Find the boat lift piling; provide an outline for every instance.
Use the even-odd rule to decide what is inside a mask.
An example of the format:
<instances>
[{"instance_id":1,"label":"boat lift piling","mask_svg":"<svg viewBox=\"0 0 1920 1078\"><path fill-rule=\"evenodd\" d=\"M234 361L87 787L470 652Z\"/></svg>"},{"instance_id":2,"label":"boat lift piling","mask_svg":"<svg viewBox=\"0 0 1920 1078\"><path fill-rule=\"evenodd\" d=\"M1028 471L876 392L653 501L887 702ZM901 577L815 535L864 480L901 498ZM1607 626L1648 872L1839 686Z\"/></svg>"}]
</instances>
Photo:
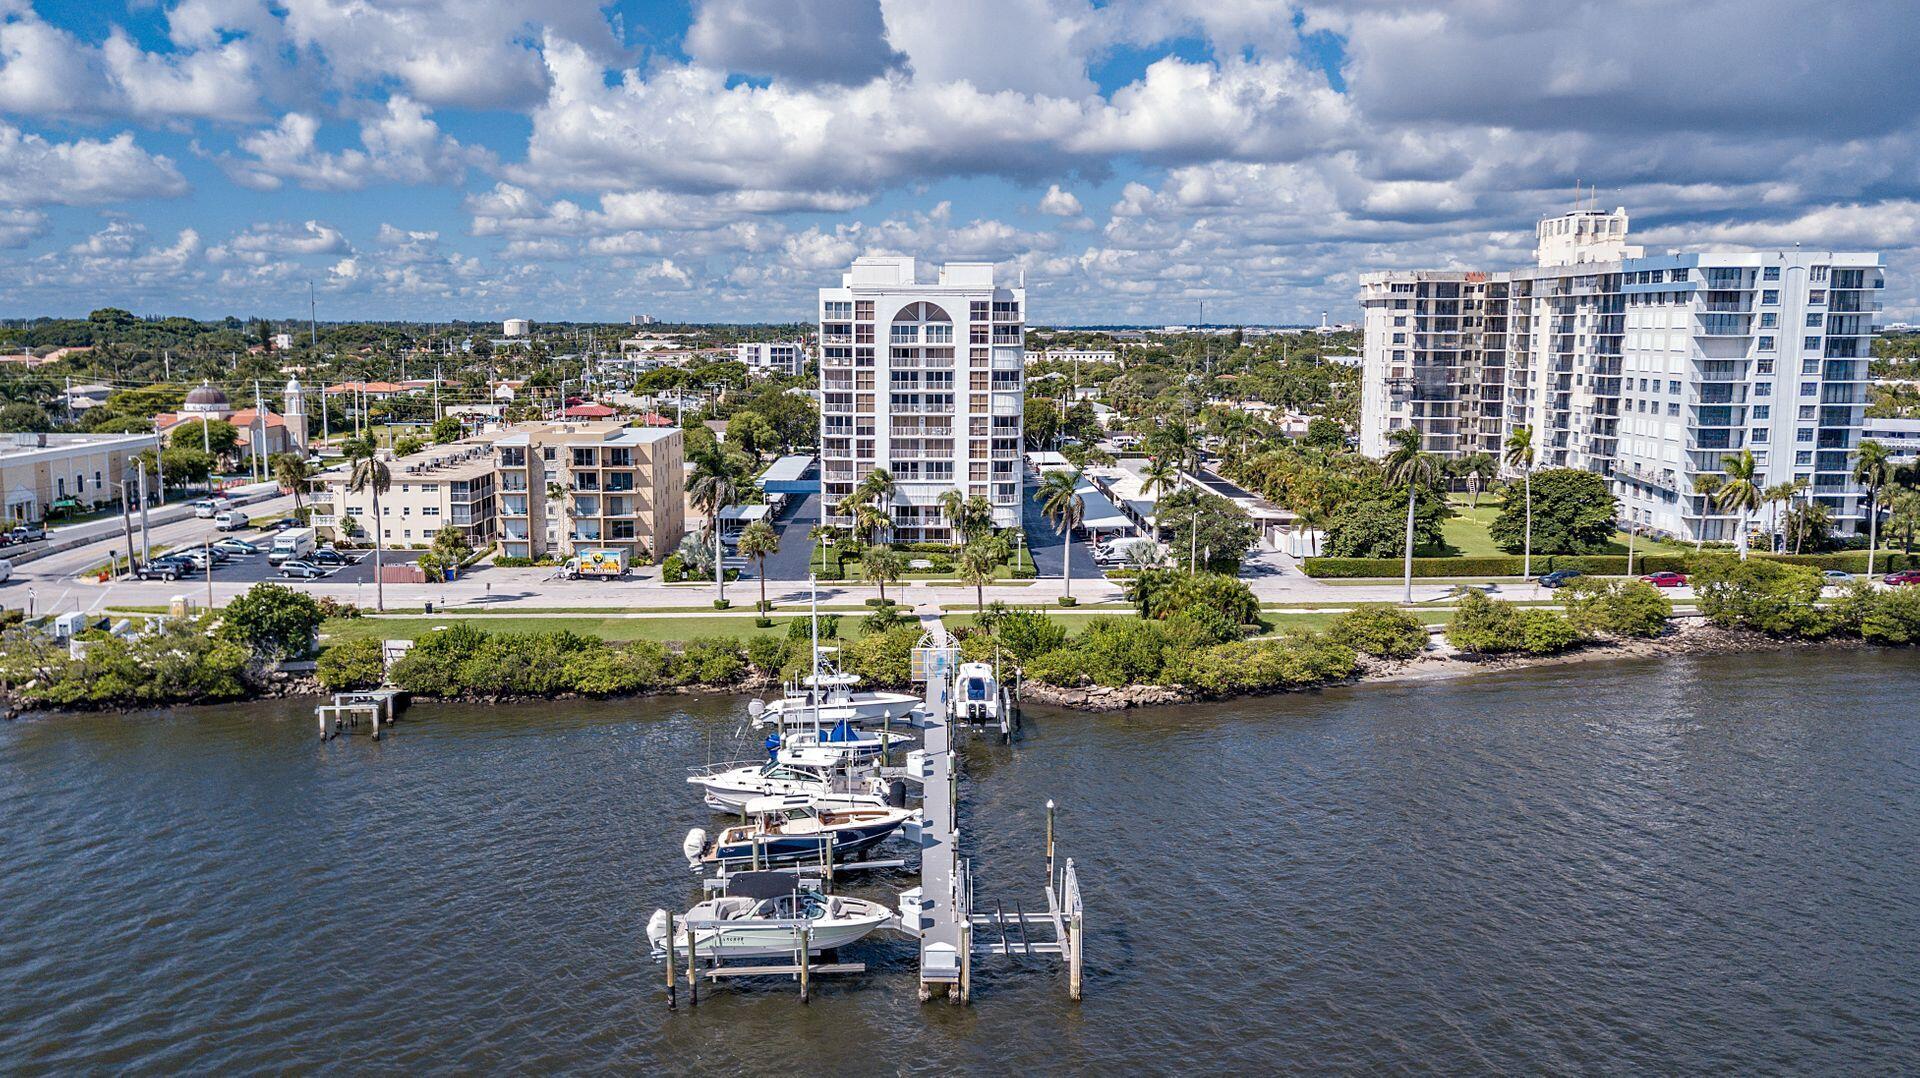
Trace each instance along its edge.
<instances>
[{"instance_id":1,"label":"boat lift piling","mask_svg":"<svg viewBox=\"0 0 1920 1078\"><path fill-rule=\"evenodd\" d=\"M379 740L383 723L389 726L395 721L398 711L406 707L409 697L405 691L397 689L377 689L364 691L334 693L331 704L316 705L315 713L319 728L320 739L324 742L357 728L364 719L368 723L373 740Z\"/></svg>"}]
</instances>

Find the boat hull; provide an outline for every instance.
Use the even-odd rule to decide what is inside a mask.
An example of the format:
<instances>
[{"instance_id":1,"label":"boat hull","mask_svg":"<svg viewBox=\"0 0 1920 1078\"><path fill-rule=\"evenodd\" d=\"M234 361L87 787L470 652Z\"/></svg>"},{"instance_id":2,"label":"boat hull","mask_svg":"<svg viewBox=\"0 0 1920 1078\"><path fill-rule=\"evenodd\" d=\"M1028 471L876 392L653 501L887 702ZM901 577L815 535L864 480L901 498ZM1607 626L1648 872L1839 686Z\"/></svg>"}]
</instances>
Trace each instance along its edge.
<instances>
[{"instance_id":1,"label":"boat hull","mask_svg":"<svg viewBox=\"0 0 1920 1078\"><path fill-rule=\"evenodd\" d=\"M911 713L924 703L920 698L908 694L879 692L856 694L853 699L822 702L818 709L818 722L825 727L844 720L860 723L882 723L890 714L893 721L907 724ZM803 700L779 700L768 704L760 719L760 723L778 726L812 725L815 721L814 706Z\"/></svg>"},{"instance_id":2,"label":"boat hull","mask_svg":"<svg viewBox=\"0 0 1920 1078\"><path fill-rule=\"evenodd\" d=\"M889 820L865 826L840 828L814 835L794 836L763 836L756 842L734 842L720 845L705 858L705 864L717 864L730 870L748 867L773 867L821 861L824 836L832 835L832 856L838 864L851 861L886 839L898 829L904 821Z\"/></svg>"}]
</instances>

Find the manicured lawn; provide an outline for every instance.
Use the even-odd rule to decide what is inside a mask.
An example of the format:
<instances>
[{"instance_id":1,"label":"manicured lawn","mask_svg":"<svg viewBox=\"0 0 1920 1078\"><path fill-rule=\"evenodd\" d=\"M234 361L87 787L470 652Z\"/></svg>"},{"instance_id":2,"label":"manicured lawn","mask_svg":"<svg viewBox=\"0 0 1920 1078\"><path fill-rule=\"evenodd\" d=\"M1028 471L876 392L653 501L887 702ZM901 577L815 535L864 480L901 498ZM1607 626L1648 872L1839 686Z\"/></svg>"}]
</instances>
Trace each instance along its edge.
<instances>
[{"instance_id":1,"label":"manicured lawn","mask_svg":"<svg viewBox=\"0 0 1920 1078\"><path fill-rule=\"evenodd\" d=\"M465 622L494 633L554 632L563 629L612 641L652 640L666 642L682 641L697 637L726 637L742 639L763 635L784 636L789 617L775 617L773 628L757 629L752 617L700 617L618 618L581 616L576 618L539 618L496 615L482 618L450 617L333 619L325 623L320 631L329 643L360 639L417 639L441 627ZM843 623L843 629L858 630Z\"/></svg>"},{"instance_id":2,"label":"manicured lawn","mask_svg":"<svg viewBox=\"0 0 1920 1078\"><path fill-rule=\"evenodd\" d=\"M1469 498L1459 497L1452 499L1455 516L1443 523L1443 536L1450 549L1441 556L1498 556L1508 554L1490 539L1489 529L1500 513L1501 503L1499 496L1482 494L1478 509L1471 506ZM1676 545L1642 536L1634 541L1633 548L1636 555L1653 553L1672 554L1691 553L1691 547ZM1628 534L1619 531L1612 546L1603 553L1624 555L1628 552Z\"/></svg>"}]
</instances>

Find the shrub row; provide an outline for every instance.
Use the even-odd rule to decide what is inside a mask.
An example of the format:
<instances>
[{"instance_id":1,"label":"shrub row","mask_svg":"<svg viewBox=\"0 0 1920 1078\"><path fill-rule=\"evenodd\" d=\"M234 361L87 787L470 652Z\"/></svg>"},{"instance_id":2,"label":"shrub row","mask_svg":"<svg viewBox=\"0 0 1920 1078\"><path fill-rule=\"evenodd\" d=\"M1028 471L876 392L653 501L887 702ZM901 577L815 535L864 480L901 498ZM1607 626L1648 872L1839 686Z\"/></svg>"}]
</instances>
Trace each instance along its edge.
<instances>
[{"instance_id":1,"label":"shrub row","mask_svg":"<svg viewBox=\"0 0 1920 1078\"><path fill-rule=\"evenodd\" d=\"M1358 664L1355 649L1324 635L1303 632L1278 639L1237 640L1238 628L1216 610L1182 611L1165 620L1121 618L1099 619L1063 644L1026 662L1024 676L1057 687L1159 685L1181 685L1213 696L1320 684L1352 676Z\"/></svg>"},{"instance_id":2,"label":"shrub row","mask_svg":"<svg viewBox=\"0 0 1920 1078\"><path fill-rule=\"evenodd\" d=\"M1418 578L1517 577L1523 573L1524 559L1519 556L1491 556L1413 559L1413 577ZM1403 560L1396 558L1342 558L1316 557L1304 559L1303 570L1307 576L1318 578L1400 578L1404 571ZM1531 560L1535 576L1558 570L1572 570L1591 575L1626 575L1628 558L1624 555L1537 555ZM1680 554L1635 554L1633 559L1635 575L1665 571L1685 571L1688 558Z\"/></svg>"}]
</instances>

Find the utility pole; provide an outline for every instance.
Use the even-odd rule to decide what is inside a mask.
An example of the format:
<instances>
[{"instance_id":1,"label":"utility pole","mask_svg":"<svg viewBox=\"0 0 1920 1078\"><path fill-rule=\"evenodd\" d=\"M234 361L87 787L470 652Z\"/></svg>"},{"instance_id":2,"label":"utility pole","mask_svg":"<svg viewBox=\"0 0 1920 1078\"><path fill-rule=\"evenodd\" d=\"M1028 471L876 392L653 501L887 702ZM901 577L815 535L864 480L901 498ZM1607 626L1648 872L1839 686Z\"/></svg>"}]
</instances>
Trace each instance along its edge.
<instances>
[{"instance_id":1,"label":"utility pole","mask_svg":"<svg viewBox=\"0 0 1920 1078\"><path fill-rule=\"evenodd\" d=\"M163 368L165 380L171 381L170 364L170 351L163 350Z\"/></svg>"},{"instance_id":2,"label":"utility pole","mask_svg":"<svg viewBox=\"0 0 1920 1078\"><path fill-rule=\"evenodd\" d=\"M255 379L256 421L259 433L258 451L254 453L254 464L253 473L257 479L264 479L267 473L266 461L267 439L266 415L259 380Z\"/></svg>"},{"instance_id":3,"label":"utility pole","mask_svg":"<svg viewBox=\"0 0 1920 1078\"><path fill-rule=\"evenodd\" d=\"M148 516L146 478L146 472L143 460L136 458L136 464L138 480L137 495L139 504L141 537L140 546L142 562L150 561L150 536Z\"/></svg>"},{"instance_id":4,"label":"utility pole","mask_svg":"<svg viewBox=\"0 0 1920 1078\"><path fill-rule=\"evenodd\" d=\"M135 564L135 554L132 535L130 504L132 482L130 478L123 473L123 481L116 485L120 488L123 514L123 533L129 561L129 576L133 572Z\"/></svg>"},{"instance_id":5,"label":"utility pole","mask_svg":"<svg viewBox=\"0 0 1920 1078\"><path fill-rule=\"evenodd\" d=\"M440 396L441 369L439 364L435 364L434 375L433 399L436 422L444 417L441 409Z\"/></svg>"},{"instance_id":6,"label":"utility pole","mask_svg":"<svg viewBox=\"0 0 1920 1078\"><path fill-rule=\"evenodd\" d=\"M310 347L317 350L317 304L312 281L309 279L310 301Z\"/></svg>"}]
</instances>

